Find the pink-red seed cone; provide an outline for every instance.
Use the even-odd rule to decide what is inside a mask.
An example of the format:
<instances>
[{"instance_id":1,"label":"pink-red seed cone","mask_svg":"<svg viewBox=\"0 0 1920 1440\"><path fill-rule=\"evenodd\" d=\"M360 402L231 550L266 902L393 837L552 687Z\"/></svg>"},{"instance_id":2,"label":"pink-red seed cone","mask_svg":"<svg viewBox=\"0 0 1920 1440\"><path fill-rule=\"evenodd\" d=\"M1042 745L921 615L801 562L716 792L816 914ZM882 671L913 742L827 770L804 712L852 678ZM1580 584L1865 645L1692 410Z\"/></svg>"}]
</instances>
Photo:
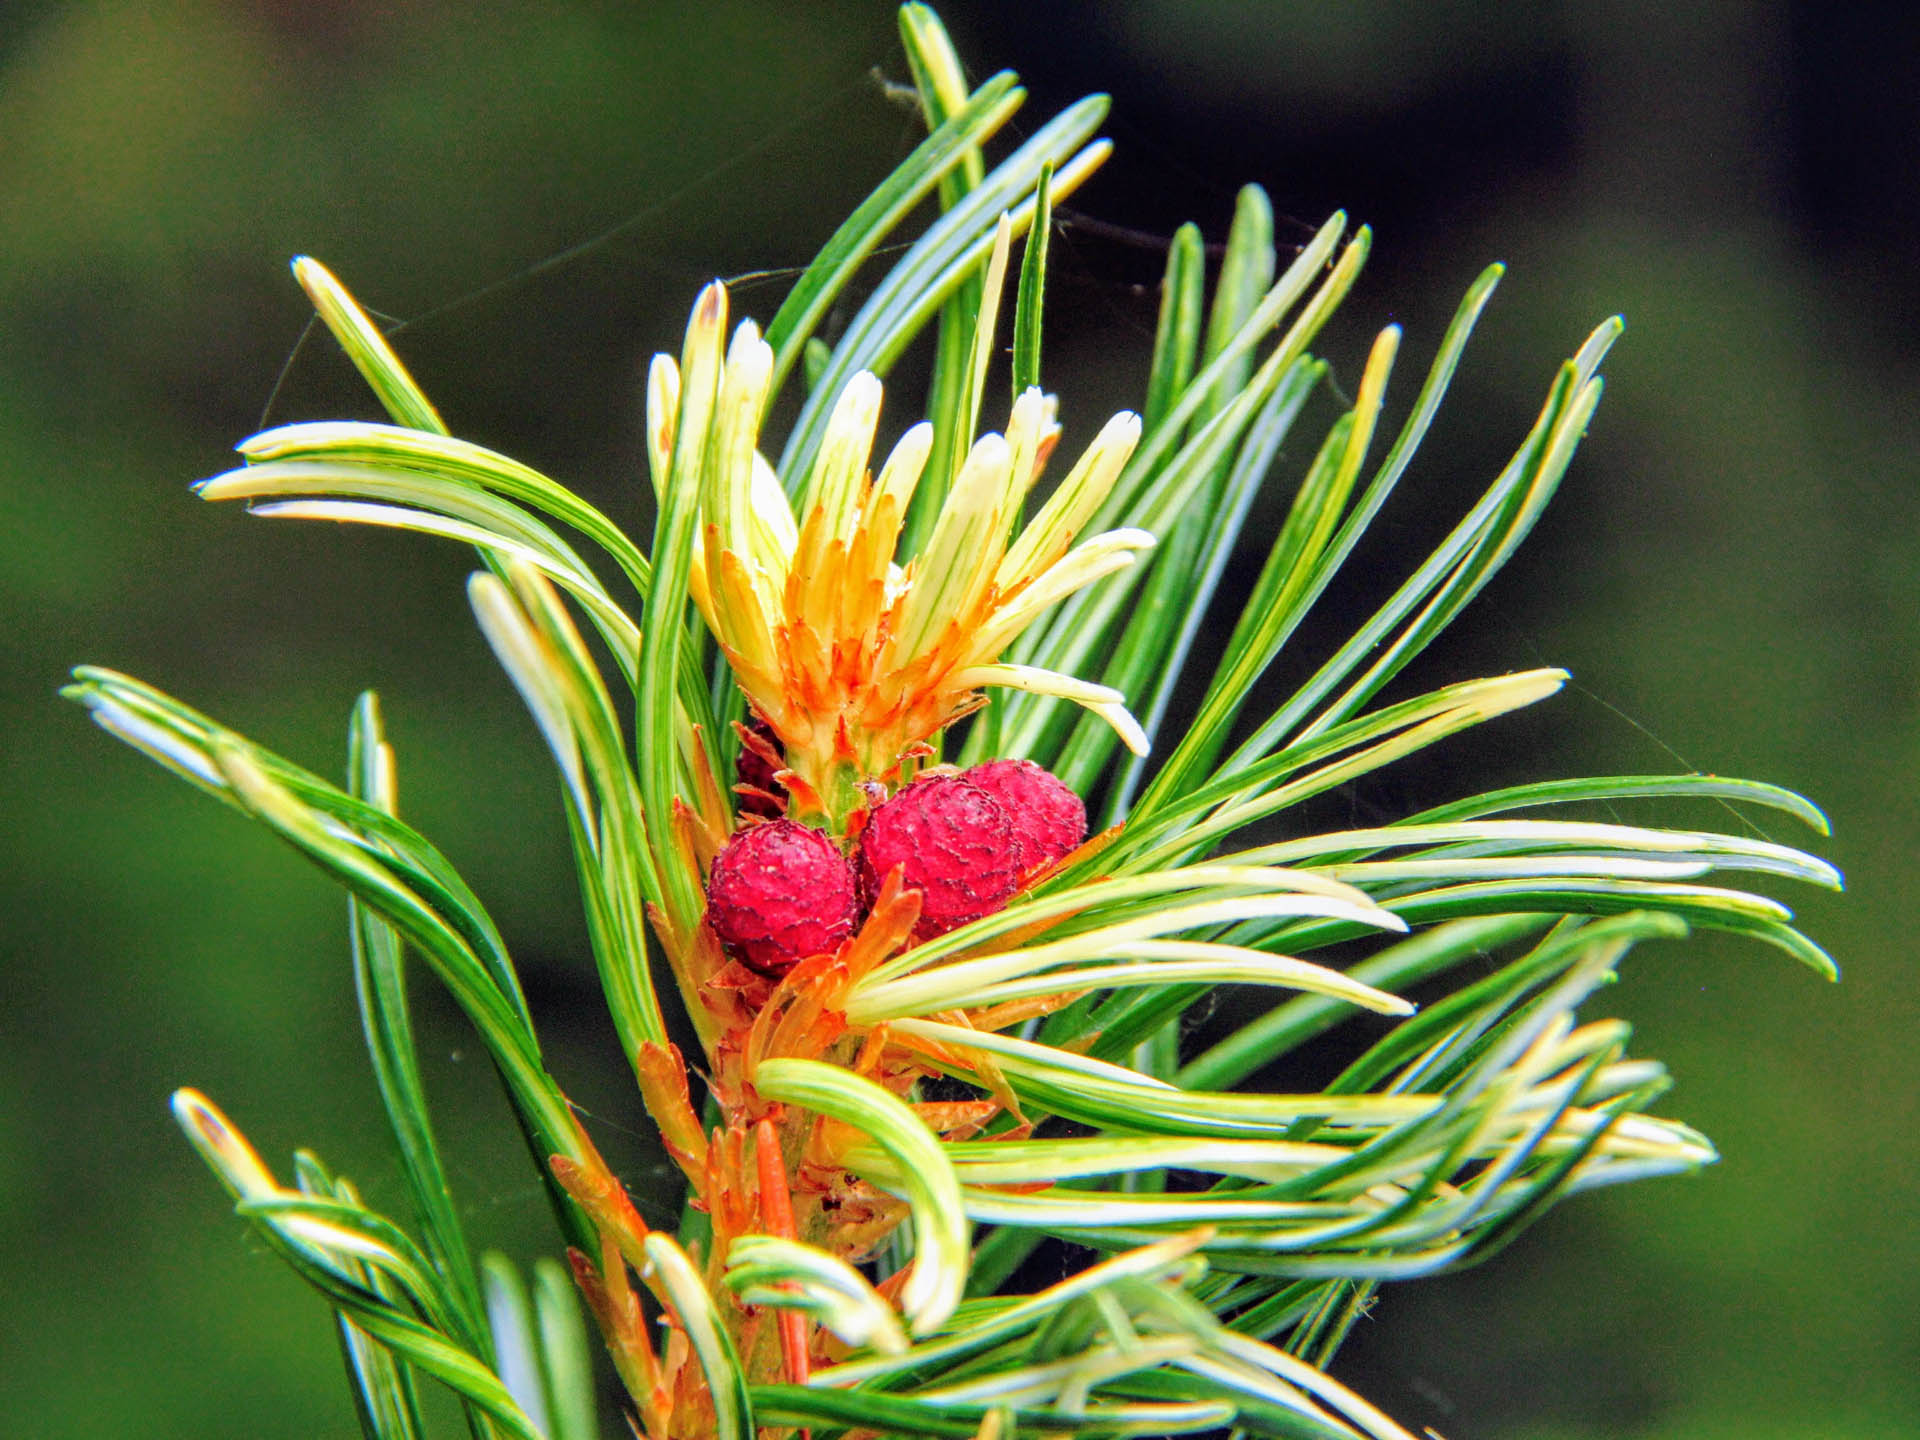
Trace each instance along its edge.
<instances>
[{"instance_id":1,"label":"pink-red seed cone","mask_svg":"<svg viewBox=\"0 0 1920 1440\"><path fill-rule=\"evenodd\" d=\"M729 954L760 973L778 978L807 956L835 951L856 929L860 910L853 867L825 833L783 818L739 829L714 861L708 881L707 920Z\"/></svg>"},{"instance_id":2,"label":"pink-red seed cone","mask_svg":"<svg viewBox=\"0 0 1920 1440\"><path fill-rule=\"evenodd\" d=\"M757 740L776 754L780 748L779 740L769 725L757 715L750 713L742 728L741 743L735 767L737 784L751 788L745 792L736 791L736 803L741 813L766 818L778 818L784 812L781 800L783 789L775 778L777 768L751 740Z\"/></svg>"},{"instance_id":3,"label":"pink-red seed cone","mask_svg":"<svg viewBox=\"0 0 1920 1440\"><path fill-rule=\"evenodd\" d=\"M924 940L1001 909L1017 888L1022 871L1012 824L1004 807L989 792L962 775L938 775L919 778L872 812L861 835L857 857L862 892L870 904L891 869L901 865L903 885L922 891L921 915L914 934Z\"/></svg>"},{"instance_id":4,"label":"pink-red seed cone","mask_svg":"<svg viewBox=\"0 0 1920 1440\"><path fill-rule=\"evenodd\" d=\"M965 770L962 777L994 796L1008 816L1020 869L1027 872L1058 860L1079 846L1086 839L1087 819L1082 799L1062 781L1032 760L1003 758Z\"/></svg>"}]
</instances>

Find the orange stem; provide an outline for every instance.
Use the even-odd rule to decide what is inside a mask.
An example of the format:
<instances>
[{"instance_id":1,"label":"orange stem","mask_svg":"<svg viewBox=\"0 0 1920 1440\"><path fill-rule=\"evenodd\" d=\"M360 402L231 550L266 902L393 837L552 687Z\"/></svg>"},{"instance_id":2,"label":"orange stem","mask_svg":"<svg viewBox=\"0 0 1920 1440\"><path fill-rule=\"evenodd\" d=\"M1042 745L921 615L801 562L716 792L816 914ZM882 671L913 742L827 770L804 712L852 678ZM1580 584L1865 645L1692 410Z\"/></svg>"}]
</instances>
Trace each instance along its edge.
<instances>
[{"instance_id":1,"label":"orange stem","mask_svg":"<svg viewBox=\"0 0 1920 1440\"><path fill-rule=\"evenodd\" d=\"M763 1119L755 1126L756 1152L762 1219L768 1233L787 1239L798 1239L787 1176L776 1129L770 1120ZM805 1384L810 1376L809 1347L805 1316L795 1310L778 1311L779 1333L786 1376L789 1383Z\"/></svg>"}]
</instances>

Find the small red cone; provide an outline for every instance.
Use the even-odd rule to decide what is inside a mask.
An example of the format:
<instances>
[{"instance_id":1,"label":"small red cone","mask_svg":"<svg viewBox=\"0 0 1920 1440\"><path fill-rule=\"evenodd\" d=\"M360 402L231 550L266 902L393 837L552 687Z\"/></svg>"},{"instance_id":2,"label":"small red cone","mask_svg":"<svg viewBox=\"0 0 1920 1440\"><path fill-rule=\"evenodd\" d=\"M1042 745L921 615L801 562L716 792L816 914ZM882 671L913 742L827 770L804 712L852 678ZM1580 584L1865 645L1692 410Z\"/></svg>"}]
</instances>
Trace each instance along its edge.
<instances>
[{"instance_id":1,"label":"small red cone","mask_svg":"<svg viewBox=\"0 0 1920 1440\"><path fill-rule=\"evenodd\" d=\"M709 878L707 920L729 954L761 973L777 979L807 956L835 951L854 931L860 914L853 868L825 833L784 818L742 828L714 860Z\"/></svg>"},{"instance_id":2,"label":"small red cone","mask_svg":"<svg viewBox=\"0 0 1920 1440\"><path fill-rule=\"evenodd\" d=\"M1082 799L1062 781L1032 760L1003 758L965 770L962 777L994 796L1009 817L1021 870L1028 871L1054 862L1078 847L1087 837L1087 817Z\"/></svg>"},{"instance_id":3,"label":"small red cone","mask_svg":"<svg viewBox=\"0 0 1920 1440\"><path fill-rule=\"evenodd\" d=\"M872 812L862 832L858 852L859 874L864 896L870 904L888 873L897 865L903 867L903 885L922 891L921 918L914 932L917 939L928 939L1002 908L1017 888L1022 871L1012 825L1004 808L988 791L957 774L919 778Z\"/></svg>"}]
</instances>

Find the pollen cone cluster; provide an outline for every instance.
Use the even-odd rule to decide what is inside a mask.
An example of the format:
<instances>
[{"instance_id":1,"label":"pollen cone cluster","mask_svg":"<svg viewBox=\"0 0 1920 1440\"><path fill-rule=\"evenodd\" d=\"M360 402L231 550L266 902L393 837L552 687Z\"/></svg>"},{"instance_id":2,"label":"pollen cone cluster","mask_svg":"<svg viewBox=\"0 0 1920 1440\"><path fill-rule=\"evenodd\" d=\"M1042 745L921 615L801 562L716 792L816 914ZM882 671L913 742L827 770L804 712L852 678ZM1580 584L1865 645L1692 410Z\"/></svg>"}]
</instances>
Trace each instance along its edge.
<instances>
[{"instance_id":1,"label":"pollen cone cluster","mask_svg":"<svg viewBox=\"0 0 1920 1440\"><path fill-rule=\"evenodd\" d=\"M698 517L689 590L743 692L786 760L779 779L794 818L822 818L837 832L864 801L863 781L898 784L901 760L979 702L982 687L1003 686L1065 697L1103 716L1136 752L1147 742L1117 691L1050 671L1001 662L1001 655L1044 611L1087 584L1129 564L1153 539L1144 531L1122 528L1075 542L1113 487L1140 436L1139 417L1124 412L1111 418L1024 530L1013 532L1058 437L1053 399L1032 388L1015 400L1004 432L980 435L950 478L923 551L895 556L915 490L925 484L934 431L924 422L907 430L875 475L868 469L883 397L879 379L862 371L842 388L812 460L789 479L799 510L758 446L759 426L774 366L773 352L751 321L740 324L720 362L726 293L716 287L697 305L682 365L657 356L649 382L649 442L657 484L698 485ZM684 404L683 385L710 389L712 405ZM708 430L697 450L679 431L690 419Z\"/></svg>"}]
</instances>

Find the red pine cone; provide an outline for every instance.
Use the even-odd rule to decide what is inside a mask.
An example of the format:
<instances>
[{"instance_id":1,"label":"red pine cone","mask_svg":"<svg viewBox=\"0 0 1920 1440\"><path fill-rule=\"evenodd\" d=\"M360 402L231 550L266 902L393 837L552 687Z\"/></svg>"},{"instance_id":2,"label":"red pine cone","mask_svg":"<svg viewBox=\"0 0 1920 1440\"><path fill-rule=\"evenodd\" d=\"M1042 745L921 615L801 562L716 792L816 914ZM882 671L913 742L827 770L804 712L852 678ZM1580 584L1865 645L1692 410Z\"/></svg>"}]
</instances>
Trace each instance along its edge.
<instances>
[{"instance_id":1,"label":"red pine cone","mask_svg":"<svg viewBox=\"0 0 1920 1440\"><path fill-rule=\"evenodd\" d=\"M729 954L760 973L777 979L807 956L834 951L853 933L860 915L853 868L826 833L782 818L739 829L714 861L708 881L707 920Z\"/></svg>"},{"instance_id":2,"label":"red pine cone","mask_svg":"<svg viewBox=\"0 0 1920 1440\"><path fill-rule=\"evenodd\" d=\"M1032 760L1003 758L965 770L962 777L991 794L1001 805L1010 820L1020 869L1026 872L1056 861L1078 847L1087 837L1087 818L1082 799L1062 781Z\"/></svg>"},{"instance_id":3,"label":"red pine cone","mask_svg":"<svg viewBox=\"0 0 1920 1440\"><path fill-rule=\"evenodd\" d=\"M750 712L742 728L741 743L736 760L736 782L764 794L736 793L736 802L740 813L765 818L778 818L783 812L780 797L784 791L775 778L777 769L751 740L748 733L777 755L781 748L779 739L769 725L757 715Z\"/></svg>"},{"instance_id":4,"label":"red pine cone","mask_svg":"<svg viewBox=\"0 0 1920 1440\"><path fill-rule=\"evenodd\" d=\"M894 866L903 866L903 885L922 891L922 909L914 936L926 940L1002 908L1018 886L1023 868L1018 859L1013 827L1003 806L986 790L960 774L920 777L870 814L860 839L857 857L863 895L870 904Z\"/></svg>"}]
</instances>

